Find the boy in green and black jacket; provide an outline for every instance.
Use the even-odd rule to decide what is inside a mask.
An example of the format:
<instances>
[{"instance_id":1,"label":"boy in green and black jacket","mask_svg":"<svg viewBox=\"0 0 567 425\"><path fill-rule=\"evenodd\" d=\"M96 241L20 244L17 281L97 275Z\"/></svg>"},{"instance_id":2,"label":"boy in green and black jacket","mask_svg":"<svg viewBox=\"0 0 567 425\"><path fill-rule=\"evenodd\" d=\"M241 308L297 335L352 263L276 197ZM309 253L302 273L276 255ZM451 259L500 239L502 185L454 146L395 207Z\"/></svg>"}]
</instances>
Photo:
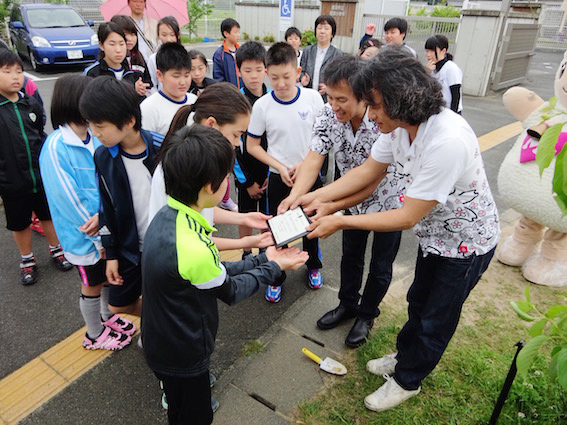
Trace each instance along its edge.
<instances>
[{"instance_id":1,"label":"boy in green and black jacket","mask_svg":"<svg viewBox=\"0 0 567 425\"><path fill-rule=\"evenodd\" d=\"M222 264L217 248L209 237L214 230L200 213L203 208L215 206L225 194L228 176L233 167L234 153L232 146L219 131L203 126L195 125L182 129L168 140L161 151L161 162L164 173L166 190L169 196L168 203L156 214L147 231L142 258L143 289L144 299L142 306L142 340L147 363L162 382L168 404L169 424L209 425L212 421L211 396L209 381L209 366L218 327L218 315L217 298L230 305L250 297L263 285L273 285L283 270L300 268L307 259L307 254L294 248L276 250L273 246L258 256L248 256L244 261Z\"/></svg>"},{"instance_id":2,"label":"boy in green and black jacket","mask_svg":"<svg viewBox=\"0 0 567 425\"><path fill-rule=\"evenodd\" d=\"M70 270L73 266L65 259L53 227L39 169L39 156L45 137L43 130L43 111L41 105L33 98L21 91L24 83L23 64L16 54L3 48L0 52L0 195L3 201L6 218L6 226L12 233L21 256L20 271L21 283L25 285L34 284L37 280L37 266L32 250L32 237L30 225L33 211L39 219L49 244L51 256L57 268L62 271Z\"/></svg>"}]
</instances>

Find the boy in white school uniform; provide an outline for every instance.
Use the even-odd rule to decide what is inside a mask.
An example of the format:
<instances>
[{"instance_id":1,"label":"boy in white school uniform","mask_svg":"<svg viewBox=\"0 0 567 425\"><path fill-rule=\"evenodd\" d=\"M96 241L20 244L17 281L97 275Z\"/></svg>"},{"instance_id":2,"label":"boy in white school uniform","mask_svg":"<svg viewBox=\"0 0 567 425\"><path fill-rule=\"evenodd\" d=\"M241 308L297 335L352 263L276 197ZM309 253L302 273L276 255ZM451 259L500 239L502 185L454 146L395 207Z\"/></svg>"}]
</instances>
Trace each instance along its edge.
<instances>
[{"instance_id":1,"label":"boy in white school uniform","mask_svg":"<svg viewBox=\"0 0 567 425\"><path fill-rule=\"evenodd\" d=\"M165 135L176 112L184 105L193 104L197 99L196 95L188 93L191 83L191 59L186 49L180 43L166 43L160 47L156 56L157 72L158 79L162 85L161 89L144 100L140 106L142 117L142 128Z\"/></svg>"},{"instance_id":2,"label":"boy in white school uniform","mask_svg":"<svg viewBox=\"0 0 567 425\"><path fill-rule=\"evenodd\" d=\"M267 190L267 206L268 214L276 214L279 203L289 195L295 178L295 171L308 154L311 141L311 134L314 122L324 105L320 95L314 90L297 87L295 83L300 72L295 51L290 45L282 42L274 44L267 52L266 61L267 73L274 91L265 95L254 104L250 123L248 129L248 152L253 156L270 167ZM322 277L320 271L322 266L318 240L303 238L303 249L309 253L309 259L306 263L309 273L309 285L313 290L322 287ZM271 302L278 302L281 297L281 286L268 286L266 293L266 299ZM261 136L265 132L267 136L268 146L267 152L260 146ZM315 189L322 185L319 177L313 187Z\"/></svg>"}]
</instances>

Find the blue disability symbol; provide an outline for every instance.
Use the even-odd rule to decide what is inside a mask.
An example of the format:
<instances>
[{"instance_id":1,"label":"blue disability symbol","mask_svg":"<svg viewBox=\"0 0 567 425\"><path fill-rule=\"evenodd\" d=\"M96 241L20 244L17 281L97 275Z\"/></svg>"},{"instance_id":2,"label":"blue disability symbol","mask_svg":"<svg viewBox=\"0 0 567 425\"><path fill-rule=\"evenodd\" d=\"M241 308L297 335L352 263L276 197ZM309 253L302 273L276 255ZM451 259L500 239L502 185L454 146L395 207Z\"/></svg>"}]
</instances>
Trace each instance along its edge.
<instances>
[{"instance_id":1,"label":"blue disability symbol","mask_svg":"<svg viewBox=\"0 0 567 425\"><path fill-rule=\"evenodd\" d=\"M291 0L282 0L281 5L281 16L284 17L291 17L291 9L289 5L289 1Z\"/></svg>"}]
</instances>

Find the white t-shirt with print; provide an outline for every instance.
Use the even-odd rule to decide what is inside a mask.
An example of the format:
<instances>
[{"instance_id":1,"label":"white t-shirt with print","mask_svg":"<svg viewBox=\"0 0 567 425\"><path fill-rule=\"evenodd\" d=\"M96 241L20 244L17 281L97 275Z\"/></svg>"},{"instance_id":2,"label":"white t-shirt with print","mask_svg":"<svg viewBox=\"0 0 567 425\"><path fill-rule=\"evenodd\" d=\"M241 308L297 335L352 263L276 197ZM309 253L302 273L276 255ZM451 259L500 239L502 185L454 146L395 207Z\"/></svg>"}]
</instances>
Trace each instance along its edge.
<instances>
[{"instance_id":1,"label":"white t-shirt with print","mask_svg":"<svg viewBox=\"0 0 567 425\"><path fill-rule=\"evenodd\" d=\"M254 103L252 114L248 130L248 135L260 139L262 134L266 132L268 144L268 154L289 169L302 162L308 154L311 141L312 130L316 117L323 108L324 104L321 97L317 91L310 89L297 87L298 92L294 100L283 102L277 98L274 91L266 94ZM277 173L271 166L269 171Z\"/></svg>"},{"instance_id":2,"label":"white t-shirt with print","mask_svg":"<svg viewBox=\"0 0 567 425\"><path fill-rule=\"evenodd\" d=\"M434 200L438 203L414 228L424 254L434 254L447 257L462 258L472 254L483 255L496 246L500 236L499 215L487 179L477 139L473 131L464 118L445 107L441 113L432 116L425 122L420 125L415 140L410 145L408 132L400 127L390 133L381 135L372 148L372 157L376 161L395 165L406 180L405 187L405 196L422 200Z\"/></svg>"}]
</instances>

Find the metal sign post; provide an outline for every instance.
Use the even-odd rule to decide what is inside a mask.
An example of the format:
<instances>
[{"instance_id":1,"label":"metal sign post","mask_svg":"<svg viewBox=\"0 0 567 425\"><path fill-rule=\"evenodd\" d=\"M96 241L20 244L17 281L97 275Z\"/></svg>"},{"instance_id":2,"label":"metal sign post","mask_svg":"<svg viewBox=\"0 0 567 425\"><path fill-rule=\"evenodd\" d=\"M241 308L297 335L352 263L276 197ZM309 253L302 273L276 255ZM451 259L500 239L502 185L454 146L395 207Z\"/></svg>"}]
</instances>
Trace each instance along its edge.
<instances>
[{"instance_id":1,"label":"metal sign post","mask_svg":"<svg viewBox=\"0 0 567 425\"><path fill-rule=\"evenodd\" d=\"M293 26L294 4L294 0L279 0L279 22L280 40L283 41L285 32L289 27Z\"/></svg>"}]
</instances>

